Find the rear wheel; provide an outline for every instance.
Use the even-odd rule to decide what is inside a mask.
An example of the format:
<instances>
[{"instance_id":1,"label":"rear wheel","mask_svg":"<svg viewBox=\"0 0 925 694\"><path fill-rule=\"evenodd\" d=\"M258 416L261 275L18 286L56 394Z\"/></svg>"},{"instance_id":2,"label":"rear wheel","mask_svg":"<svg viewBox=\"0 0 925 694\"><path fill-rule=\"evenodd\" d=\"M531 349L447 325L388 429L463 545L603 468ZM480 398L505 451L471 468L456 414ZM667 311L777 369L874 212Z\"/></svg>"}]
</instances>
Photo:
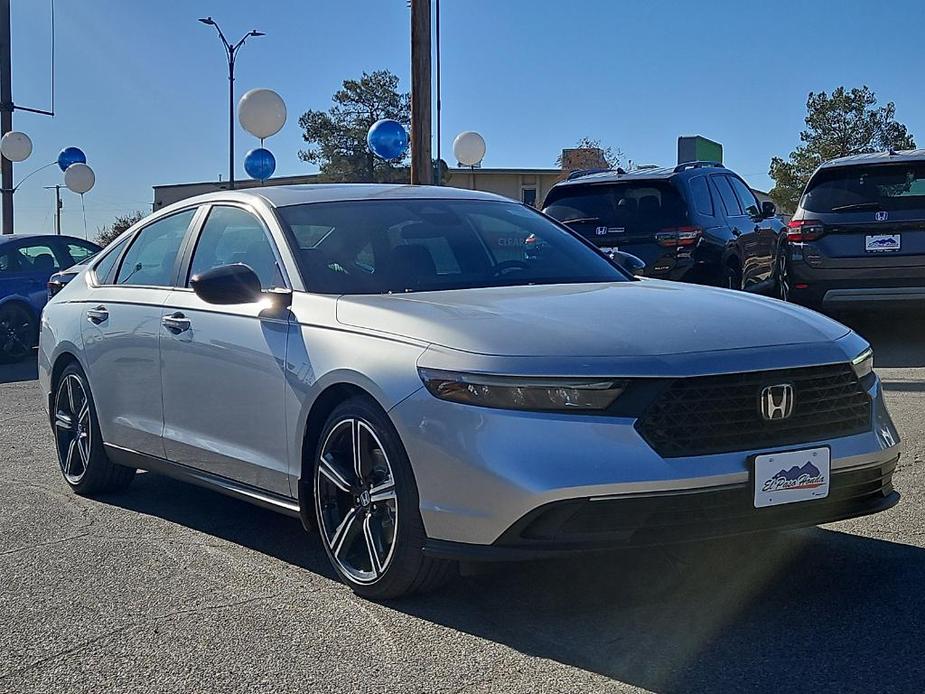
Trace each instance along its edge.
<instances>
[{"instance_id":1,"label":"rear wheel","mask_svg":"<svg viewBox=\"0 0 925 694\"><path fill-rule=\"evenodd\" d=\"M424 557L422 548L426 538L418 507L418 496L410 464L395 430L382 410L366 398L352 398L335 408L323 429L314 464L314 496L317 525L328 558L340 577L359 595L372 599L388 599L436 588L454 573L455 563Z\"/></svg>"},{"instance_id":2,"label":"rear wheel","mask_svg":"<svg viewBox=\"0 0 925 694\"><path fill-rule=\"evenodd\" d=\"M727 289L742 290L742 285L741 272L738 266L734 263L728 263L724 268L724 273L722 281L722 286Z\"/></svg>"},{"instance_id":3,"label":"rear wheel","mask_svg":"<svg viewBox=\"0 0 925 694\"><path fill-rule=\"evenodd\" d=\"M100 433L95 407L86 377L79 365L72 363L64 369L56 387L54 402L54 434L59 465L66 481L77 494L86 495L117 491L127 487L134 477L137 470L112 463L107 456Z\"/></svg>"},{"instance_id":4,"label":"rear wheel","mask_svg":"<svg viewBox=\"0 0 925 694\"><path fill-rule=\"evenodd\" d=\"M9 363L19 361L30 355L36 342L36 322L33 313L20 303L9 303L0 307L0 363Z\"/></svg>"}]
</instances>

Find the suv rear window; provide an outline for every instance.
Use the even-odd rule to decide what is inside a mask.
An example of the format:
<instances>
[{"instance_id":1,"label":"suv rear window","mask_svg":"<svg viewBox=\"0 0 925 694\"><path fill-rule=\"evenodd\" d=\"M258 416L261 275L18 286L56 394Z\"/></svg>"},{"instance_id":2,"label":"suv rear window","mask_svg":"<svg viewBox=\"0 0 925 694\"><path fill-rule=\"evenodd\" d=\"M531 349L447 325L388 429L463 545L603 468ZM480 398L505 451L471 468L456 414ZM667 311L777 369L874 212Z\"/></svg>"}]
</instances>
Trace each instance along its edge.
<instances>
[{"instance_id":1,"label":"suv rear window","mask_svg":"<svg viewBox=\"0 0 925 694\"><path fill-rule=\"evenodd\" d=\"M823 169L812 178L801 201L801 207L806 210L822 213L833 213L869 210L900 210L925 209L925 162L840 167Z\"/></svg>"},{"instance_id":2,"label":"suv rear window","mask_svg":"<svg viewBox=\"0 0 925 694\"><path fill-rule=\"evenodd\" d=\"M686 205L675 187L667 181L650 180L577 186L566 186L550 192L544 211L554 218L581 232L587 230L589 237L597 227L619 228L632 235L657 232L662 229L683 226L689 222Z\"/></svg>"}]
</instances>

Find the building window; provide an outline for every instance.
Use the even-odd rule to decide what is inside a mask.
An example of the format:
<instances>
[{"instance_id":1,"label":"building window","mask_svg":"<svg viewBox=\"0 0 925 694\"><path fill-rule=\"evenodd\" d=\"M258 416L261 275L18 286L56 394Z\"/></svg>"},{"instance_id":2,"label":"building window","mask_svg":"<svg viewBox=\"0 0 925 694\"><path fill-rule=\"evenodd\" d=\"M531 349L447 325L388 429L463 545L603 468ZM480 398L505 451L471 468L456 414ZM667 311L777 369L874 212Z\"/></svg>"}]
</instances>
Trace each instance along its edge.
<instances>
[{"instance_id":1,"label":"building window","mask_svg":"<svg viewBox=\"0 0 925 694\"><path fill-rule=\"evenodd\" d=\"M522 193L522 202L535 208L537 204L537 187L523 187L521 191Z\"/></svg>"}]
</instances>

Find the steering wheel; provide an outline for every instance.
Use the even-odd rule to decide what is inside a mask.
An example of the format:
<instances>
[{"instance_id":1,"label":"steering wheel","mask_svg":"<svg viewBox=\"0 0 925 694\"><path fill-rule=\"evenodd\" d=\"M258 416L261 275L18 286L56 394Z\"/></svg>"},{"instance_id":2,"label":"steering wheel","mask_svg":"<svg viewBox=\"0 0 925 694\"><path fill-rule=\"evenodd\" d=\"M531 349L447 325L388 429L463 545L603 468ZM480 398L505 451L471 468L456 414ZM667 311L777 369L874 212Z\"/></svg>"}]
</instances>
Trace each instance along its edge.
<instances>
[{"instance_id":1,"label":"steering wheel","mask_svg":"<svg viewBox=\"0 0 925 694\"><path fill-rule=\"evenodd\" d=\"M493 273L495 276L499 276L510 270L524 270L529 269L529 265L526 262L517 260L508 260L497 264L494 268Z\"/></svg>"}]
</instances>

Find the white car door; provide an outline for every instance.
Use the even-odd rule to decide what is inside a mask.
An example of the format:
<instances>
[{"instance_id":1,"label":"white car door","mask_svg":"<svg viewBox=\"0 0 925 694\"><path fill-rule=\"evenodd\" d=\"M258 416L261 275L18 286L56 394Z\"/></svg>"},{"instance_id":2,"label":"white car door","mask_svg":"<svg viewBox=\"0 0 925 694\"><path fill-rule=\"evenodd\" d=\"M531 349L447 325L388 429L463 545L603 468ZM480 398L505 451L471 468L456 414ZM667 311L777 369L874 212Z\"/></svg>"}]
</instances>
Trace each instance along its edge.
<instances>
[{"instance_id":1,"label":"white car door","mask_svg":"<svg viewBox=\"0 0 925 694\"><path fill-rule=\"evenodd\" d=\"M94 393L98 417L103 438L107 443L157 457L165 457L162 441L163 418L159 356L160 322L163 304L177 275L179 251L196 211L192 208L154 221L140 230L120 258L105 255L96 270L98 286L89 289L90 298L82 310L81 329L89 381ZM118 256L123 249L117 247L113 252Z\"/></svg>"},{"instance_id":2,"label":"white car door","mask_svg":"<svg viewBox=\"0 0 925 694\"><path fill-rule=\"evenodd\" d=\"M228 305L207 304L188 288L188 278L217 266L243 262L256 272L264 289L288 286L274 243L261 219L248 208L230 204L211 205L195 243L189 269L182 286L169 293L162 310L160 332L164 417L164 443L168 460L279 494L290 495L285 408L285 363L289 313L278 314L260 303Z\"/></svg>"}]
</instances>

